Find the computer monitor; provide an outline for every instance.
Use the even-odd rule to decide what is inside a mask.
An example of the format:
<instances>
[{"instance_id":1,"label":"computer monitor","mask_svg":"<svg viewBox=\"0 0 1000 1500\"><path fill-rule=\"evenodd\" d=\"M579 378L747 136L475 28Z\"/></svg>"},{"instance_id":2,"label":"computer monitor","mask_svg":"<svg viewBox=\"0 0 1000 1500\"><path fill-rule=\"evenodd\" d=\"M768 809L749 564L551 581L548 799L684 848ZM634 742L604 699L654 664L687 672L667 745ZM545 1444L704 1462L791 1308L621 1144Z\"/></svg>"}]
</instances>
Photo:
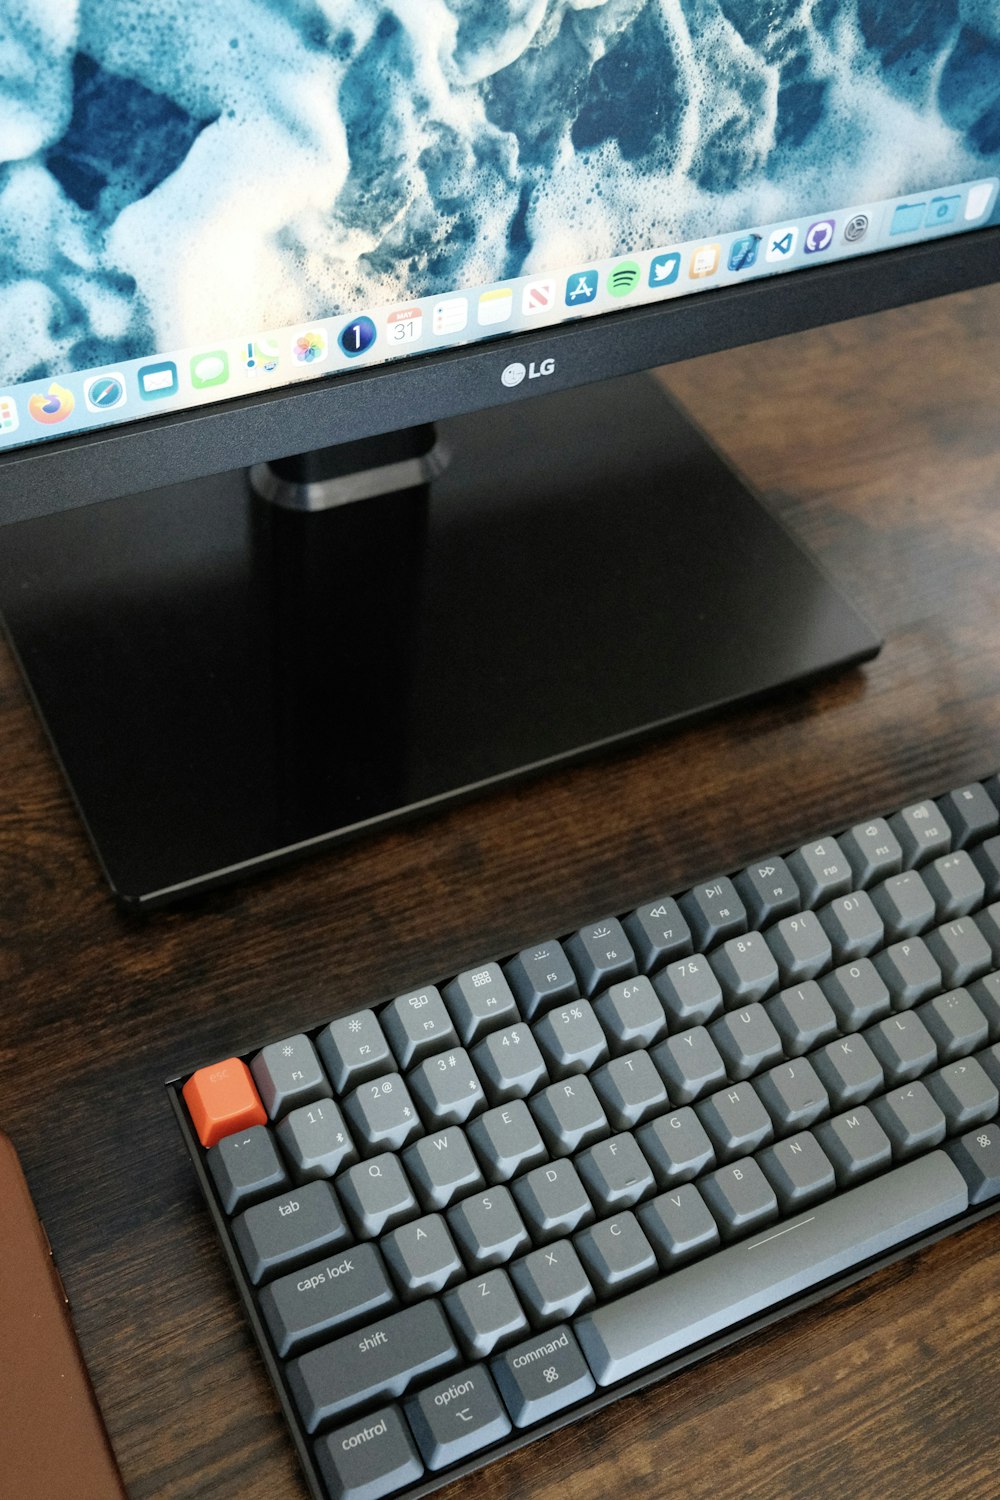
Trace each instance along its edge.
<instances>
[{"instance_id":1,"label":"computer monitor","mask_svg":"<svg viewBox=\"0 0 1000 1500\"><path fill-rule=\"evenodd\" d=\"M871 656L878 638L643 372L659 364L983 283L1000 276L1000 33L985 11L874 0L779 6L748 0L511 0L351 0L153 4L108 0L99 8L8 9L0 42L0 520L0 603L10 640L117 897L152 906L531 771Z\"/></svg>"}]
</instances>

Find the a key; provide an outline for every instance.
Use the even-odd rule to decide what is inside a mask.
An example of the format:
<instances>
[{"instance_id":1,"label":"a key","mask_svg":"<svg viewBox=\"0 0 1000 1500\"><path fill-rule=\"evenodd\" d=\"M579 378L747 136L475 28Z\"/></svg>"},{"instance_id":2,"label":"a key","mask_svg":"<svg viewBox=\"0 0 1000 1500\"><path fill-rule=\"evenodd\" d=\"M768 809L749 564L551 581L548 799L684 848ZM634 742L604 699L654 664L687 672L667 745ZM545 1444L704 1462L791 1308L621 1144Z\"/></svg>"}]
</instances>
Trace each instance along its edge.
<instances>
[{"instance_id":1,"label":"a key","mask_svg":"<svg viewBox=\"0 0 1000 1500\"><path fill-rule=\"evenodd\" d=\"M860 1103L883 1090L884 1078L881 1065L865 1037L856 1034L830 1043L809 1056L821 1082L829 1094L832 1107L839 1110L849 1105Z\"/></svg>"},{"instance_id":2,"label":"a key","mask_svg":"<svg viewBox=\"0 0 1000 1500\"><path fill-rule=\"evenodd\" d=\"M975 1057L969 1057L949 1064L936 1072L926 1075L924 1082L947 1118L949 1134L953 1134L992 1119L1000 1106L1000 1091Z\"/></svg>"},{"instance_id":3,"label":"a key","mask_svg":"<svg viewBox=\"0 0 1000 1500\"><path fill-rule=\"evenodd\" d=\"M892 1002L887 986L870 960L863 958L834 970L819 981L821 987L838 1019L840 1030L848 1032L857 1031L889 1014L892 1008Z\"/></svg>"},{"instance_id":4,"label":"a key","mask_svg":"<svg viewBox=\"0 0 1000 1500\"><path fill-rule=\"evenodd\" d=\"M934 901L938 922L966 915L980 906L986 898L985 881L966 850L962 849L938 858L923 869L923 878Z\"/></svg>"},{"instance_id":5,"label":"a key","mask_svg":"<svg viewBox=\"0 0 1000 1500\"><path fill-rule=\"evenodd\" d=\"M723 995L719 980L704 954L696 953L681 960L670 963L653 980L654 989L662 1002L673 1029L683 1029L708 1022L723 1011Z\"/></svg>"},{"instance_id":6,"label":"a key","mask_svg":"<svg viewBox=\"0 0 1000 1500\"><path fill-rule=\"evenodd\" d=\"M497 1393L494 1383L483 1364L458 1371L408 1399L406 1403L406 1415L427 1468L433 1471L458 1462L505 1437L511 1430L511 1423Z\"/></svg>"},{"instance_id":7,"label":"a key","mask_svg":"<svg viewBox=\"0 0 1000 1500\"><path fill-rule=\"evenodd\" d=\"M593 1002L593 1010L607 1037L612 1053L618 1055L651 1045L667 1035L667 1022L663 1007L647 976L640 975L635 978L617 983Z\"/></svg>"},{"instance_id":8,"label":"a key","mask_svg":"<svg viewBox=\"0 0 1000 1500\"><path fill-rule=\"evenodd\" d=\"M252 1059L250 1066L261 1100L272 1120L289 1109L330 1094L330 1087L311 1041L304 1034L298 1034L268 1046Z\"/></svg>"},{"instance_id":9,"label":"a key","mask_svg":"<svg viewBox=\"0 0 1000 1500\"><path fill-rule=\"evenodd\" d=\"M735 1080L747 1078L779 1060L782 1055L781 1040L771 1018L761 1004L751 1004L742 1009L731 1012L710 1026L709 1033L726 1064L729 1077Z\"/></svg>"},{"instance_id":10,"label":"a key","mask_svg":"<svg viewBox=\"0 0 1000 1500\"><path fill-rule=\"evenodd\" d=\"M406 1084L397 1072L362 1084L344 1099L344 1113L357 1146L363 1155L372 1155L388 1149L399 1151L422 1130L421 1121Z\"/></svg>"},{"instance_id":11,"label":"a key","mask_svg":"<svg viewBox=\"0 0 1000 1500\"><path fill-rule=\"evenodd\" d=\"M988 1022L967 989L962 987L940 995L920 1006L916 1012L933 1038L941 1061L948 1062L978 1050L988 1042Z\"/></svg>"},{"instance_id":12,"label":"a key","mask_svg":"<svg viewBox=\"0 0 1000 1500\"><path fill-rule=\"evenodd\" d=\"M942 984L940 967L933 958L922 938L916 937L892 945L872 960L889 990L893 1006L897 1009L909 1008L941 990Z\"/></svg>"},{"instance_id":13,"label":"a key","mask_svg":"<svg viewBox=\"0 0 1000 1500\"><path fill-rule=\"evenodd\" d=\"M993 962L990 945L972 917L966 917L945 924L927 933L926 940L928 948L940 966L944 982L949 989L967 985L993 967Z\"/></svg>"},{"instance_id":14,"label":"a key","mask_svg":"<svg viewBox=\"0 0 1000 1500\"><path fill-rule=\"evenodd\" d=\"M492 1031L519 1021L521 1017L511 988L499 964L490 962L460 974L445 987L444 996L463 1042L468 1046Z\"/></svg>"},{"instance_id":15,"label":"a key","mask_svg":"<svg viewBox=\"0 0 1000 1500\"><path fill-rule=\"evenodd\" d=\"M403 1310L383 1316L348 1335L336 1339L291 1360L286 1367L286 1380L306 1431L312 1433L334 1418L385 1397L399 1397L415 1382L459 1362L459 1354L441 1308L435 1300L425 1300Z\"/></svg>"},{"instance_id":16,"label":"a key","mask_svg":"<svg viewBox=\"0 0 1000 1500\"><path fill-rule=\"evenodd\" d=\"M227 1135L267 1123L267 1113L258 1093L251 1072L240 1058L228 1058L199 1069L189 1077L183 1087L182 1095L201 1143L207 1150Z\"/></svg>"},{"instance_id":17,"label":"a key","mask_svg":"<svg viewBox=\"0 0 1000 1500\"><path fill-rule=\"evenodd\" d=\"M613 1129L620 1130L632 1129L640 1123L666 1111L669 1106L666 1088L648 1053L644 1051L638 1051L614 1059L591 1075L591 1080L602 1106Z\"/></svg>"},{"instance_id":18,"label":"a key","mask_svg":"<svg viewBox=\"0 0 1000 1500\"><path fill-rule=\"evenodd\" d=\"M755 1090L773 1120L778 1135L800 1130L829 1113L829 1097L808 1058L796 1058L791 1061L782 1063L755 1078L754 1083Z\"/></svg>"},{"instance_id":19,"label":"a key","mask_svg":"<svg viewBox=\"0 0 1000 1500\"><path fill-rule=\"evenodd\" d=\"M640 1128L636 1133L636 1138L645 1157L652 1169L658 1185L665 1188L693 1179L715 1162L715 1149L700 1120L692 1108L683 1108L668 1115L663 1116Z\"/></svg>"},{"instance_id":20,"label":"a key","mask_svg":"<svg viewBox=\"0 0 1000 1500\"><path fill-rule=\"evenodd\" d=\"M903 860L901 847L885 819L877 818L865 823L857 824L839 839L840 845L851 866L855 884L865 889L876 881L901 871Z\"/></svg>"},{"instance_id":21,"label":"a key","mask_svg":"<svg viewBox=\"0 0 1000 1500\"><path fill-rule=\"evenodd\" d=\"M939 801L940 809L951 831L953 849L963 849L997 830L1000 825L1000 811L981 783L972 783L949 792Z\"/></svg>"},{"instance_id":22,"label":"a key","mask_svg":"<svg viewBox=\"0 0 1000 1500\"><path fill-rule=\"evenodd\" d=\"M921 874L913 869L891 877L871 890L872 903L882 920L888 937L895 940L915 937L932 925L936 916L934 901Z\"/></svg>"},{"instance_id":23,"label":"a key","mask_svg":"<svg viewBox=\"0 0 1000 1500\"><path fill-rule=\"evenodd\" d=\"M975 1205L984 1202L1000 1194L1000 1122L995 1121L969 1132L949 1145L948 1153L967 1183L970 1204Z\"/></svg>"},{"instance_id":24,"label":"a key","mask_svg":"<svg viewBox=\"0 0 1000 1500\"><path fill-rule=\"evenodd\" d=\"M887 1085L896 1086L918 1077L937 1064L937 1049L932 1036L918 1013L907 1012L886 1018L865 1032L864 1036L882 1068Z\"/></svg>"},{"instance_id":25,"label":"a key","mask_svg":"<svg viewBox=\"0 0 1000 1500\"><path fill-rule=\"evenodd\" d=\"M333 1178L340 1170L358 1161L358 1155L339 1107L329 1099L321 1099L292 1111L276 1124L275 1134L298 1182L321 1177Z\"/></svg>"},{"instance_id":26,"label":"a key","mask_svg":"<svg viewBox=\"0 0 1000 1500\"><path fill-rule=\"evenodd\" d=\"M537 1125L524 1100L513 1100L504 1105L488 1111L473 1122L467 1133L488 1181L498 1183L506 1181L535 1163L546 1159L548 1154Z\"/></svg>"},{"instance_id":27,"label":"a key","mask_svg":"<svg viewBox=\"0 0 1000 1500\"><path fill-rule=\"evenodd\" d=\"M792 1057L802 1055L836 1036L838 1031L837 1018L817 981L811 980L784 990L767 1002L764 1007L779 1034L786 1055Z\"/></svg>"},{"instance_id":28,"label":"a key","mask_svg":"<svg viewBox=\"0 0 1000 1500\"><path fill-rule=\"evenodd\" d=\"M316 1042L317 1049L336 1092L341 1094L372 1078L391 1070L395 1064L387 1041L374 1011L367 1009L334 1021L321 1030Z\"/></svg>"},{"instance_id":29,"label":"a key","mask_svg":"<svg viewBox=\"0 0 1000 1500\"><path fill-rule=\"evenodd\" d=\"M530 1021L552 1007L579 997L579 984L574 971L560 943L553 941L545 941L522 951L506 965L506 975L523 1016Z\"/></svg>"},{"instance_id":30,"label":"a key","mask_svg":"<svg viewBox=\"0 0 1000 1500\"><path fill-rule=\"evenodd\" d=\"M713 952L711 963L724 991L727 1005L738 1006L761 1000L777 988L779 981L778 964L761 933L754 931L729 939Z\"/></svg>"},{"instance_id":31,"label":"a key","mask_svg":"<svg viewBox=\"0 0 1000 1500\"><path fill-rule=\"evenodd\" d=\"M889 1138L867 1106L861 1106L815 1126L816 1137L833 1166L839 1186L847 1187L890 1165L892 1157L892 1150Z\"/></svg>"},{"instance_id":32,"label":"a key","mask_svg":"<svg viewBox=\"0 0 1000 1500\"><path fill-rule=\"evenodd\" d=\"M690 952L693 946L690 930L675 899L667 896L639 908L624 919L623 925L642 968L647 972L651 972L670 960Z\"/></svg>"},{"instance_id":33,"label":"a key","mask_svg":"<svg viewBox=\"0 0 1000 1500\"><path fill-rule=\"evenodd\" d=\"M939 1144L948 1132L944 1114L923 1083L918 1080L871 1101L870 1109L890 1140L894 1157L904 1159Z\"/></svg>"},{"instance_id":34,"label":"a key","mask_svg":"<svg viewBox=\"0 0 1000 1500\"><path fill-rule=\"evenodd\" d=\"M516 1255L529 1248L529 1239L526 1229L509 1190L501 1185L465 1199L448 1211L448 1224L468 1264L477 1269L506 1264Z\"/></svg>"},{"instance_id":35,"label":"a key","mask_svg":"<svg viewBox=\"0 0 1000 1500\"><path fill-rule=\"evenodd\" d=\"M526 1097L542 1084L548 1082L548 1071L534 1036L525 1021L493 1032L473 1048L473 1061L492 1103L499 1103L512 1099Z\"/></svg>"},{"instance_id":36,"label":"a key","mask_svg":"<svg viewBox=\"0 0 1000 1500\"><path fill-rule=\"evenodd\" d=\"M591 1282L601 1297L616 1296L657 1275L658 1264L652 1247L633 1213L625 1211L612 1218L605 1219L584 1230L575 1237L574 1243Z\"/></svg>"},{"instance_id":37,"label":"a key","mask_svg":"<svg viewBox=\"0 0 1000 1500\"><path fill-rule=\"evenodd\" d=\"M832 1194L837 1184L834 1169L813 1134L804 1130L759 1151L756 1160L775 1193L782 1213L796 1212Z\"/></svg>"},{"instance_id":38,"label":"a key","mask_svg":"<svg viewBox=\"0 0 1000 1500\"><path fill-rule=\"evenodd\" d=\"M832 946L815 913L811 911L803 911L780 920L768 933L768 944L778 963L782 984L789 986L814 978L830 965L832 958Z\"/></svg>"},{"instance_id":39,"label":"a key","mask_svg":"<svg viewBox=\"0 0 1000 1500\"><path fill-rule=\"evenodd\" d=\"M485 1186L481 1171L467 1139L457 1126L433 1132L410 1145L401 1156L408 1177L425 1208L431 1210L446 1208L456 1199Z\"/></svg>"},{"instance_id":40,"label":"a key","mask_svg":"<svg viewBox=\"0 0 1000 1500\"><path fill-rule=\"evenodd\" d=\"M251 1206L232 1221L233 1236L250 1280L256 1285L275 1273L306 1262L327 1251L336 1250L351 1240L332 1186L326 1181L313 1181L282 1195Z\"/></svg>"},{"instance_id":41,"label":"a key","mask_svg":"<svg viewBox=\"0 0 1000 1500\"><path fill-rule=\"evenodd\" d=\"M329 1492L340 1500L377 1500L413 1483L421 1477L423 1468L406 1424L396 1406L386 1406L320 1437L315 1445L318 1463Z\"/></svg>"},{"instance_id":42,"label":"a key","mask_svg":"<svg viewBox=\"0 0 1000 1500\"><path fill-rule=\"evenodd\" d=\"M814 1206L781 1226L782 1232L768 1232L699 1261L607 1305L592 1310L575 1321L576 1332L597 1383L609 1386L793 1297L965 1211L970 1198L960 1169L939 1150L844 1193Z\"/></svg>"},{"instance_id":43,"label":"a key","mask_svg":"<svg viewBox=\"0 0 1000 1500\"><path fill-rule=\"evenodd\" d=\"M969 991L987 1021L989 1037L992 1042L1000 1041L1000 972L995 972L975 981L969 987Z\"/></svg>"},{"instance_id":44,"label":"a key","mask_svg":"<svg viewBox=\"0 0 1000 1500\"><path fill-rule=\"evenodd\" d=\"M993 1083L1000 1089L1000 1043L997 1043L977 1054L977 1060Z\"/></svg>"},{"instance_id":45,"label":"a key","mask_svg":"<svg viewBox=\"0 0 1000 1500\"><path fill-rule=\"evenodd\" d=\"M637 970L635 954L620 921L614 917L608 917L581 929L566 940L565 949L576 971L585 995L592 995L617 981L633 976Z\"/></svg>"},{"instance_id":46,"label":"a key","mask_svg":"<svg viewBox=\"0 0 1000 1500\"><path fill-rule=\"evenodd\" d=\"M680 899L681 909L689 924L696 947L703 951L729 938L746 932L749 924L746 909L730 877L721 876L694 887Z\"/></svg>"},{"instance_id":47,"label":"a key","mask_svg":"<svg viewBox=\"0 0 1000 1500\"><path fill-rule=\"evenodd\" d=\"M918 866L939 855L948 852L951 847L951 832L935 801L927 800L906 808L889 819L890 826L898 839L903 853L904 864L908 867Z\"/></svg>"},{"instance_id":48,"label":"a key","mask_svg":"<svg viewBox=\"0 0 1000 1500\"><path fill-rule=\"evenodd\" d=\"M851 886L852 873L849 863L835 838L828 836L817 841L802 846L788 857L788 864L807 906L817 907L848 891Z\"/></svg>"},{"instance_id":49,"label":"a key","mask_svg":"<svg viewBox=\"0 0 1000 1500\"><path fill-rule=\"evenodd\" d=\"M487 1099L477 1070L465 1049L459 1047L427 1058L412 1070L407 1081L412 1096L429 1128L450 1124L462 1125L486 1107Z\"/></svg>"},{"instance_id":50,"label":"a key","mask_svg":"<svg viewBox=\"0 0 1000 1500\"><path fill-rule=\"evenodd\" d=\"M632 1206L655 1191L654 1176L632 1134L622 1133L602 1141L577 1155L575 1163L581 1179L599 1214L607 1214Z\"/></svg>"},{"instance_id":51,"label":"a key","mask_svg":"<svg viewBox=\"0 0 1000 1500\"><path fill-rule=\"evenodd\" d=\"M718 1227L696 1185L689 1182L677 1186L638 1207L636 1216L662 1267L670 1270L717 1247L721 1242Z\"/></svg>"},{"instance_id":52,"label":"a key","mask_svg":"<svg viewBox=\"0 0 1000 1500\"><path fill-rule=\"evenodd\" d=\"M726 1079L725 1064L709 1032L700 1025L671 1037L653 1049L651 1056L666 1085L670 1099L679 1103L690 1103L719 1086Z\"/></svg>"},{"instance_id":53,"label":"a key","mask_svg":"<svg viewBox=\"0 0 1000 1500\"><path fill-rule=\"evenodd\" d=\"M414 1195L397 1156L386 1153L348 1168L338 1179L337 1188L356 1235L360 1239L376 1238L387 1230L416 1215L418 1208Z\"/></svg>"},{"instance_id":54,"label":"a key","mask_svg":"<svg viewBox=\"0 0 1000 1500\"><path fill-rule=\"evenodd\" d=\"M443 1218L438 1214L432 1214L405 1224L384 1236L380 1242L380 1249L397 1287L406 1299L438 1293L466 1276L465 1268Z\"/></svg>"},{"instance_id":55,"label":"a key","mask_svg":"<svg viewBox=\"0 0 1000 1500\"><path fill-rule=\"evenodd\" d=\"M867 891L853 891L837 898L818 912L819 919L831 941L835 960L841 963L866 956L882 945L884 934L884 925Z\"/></svg>"},{"instance_id":56,"label":"a key","mask_svg":"<svg viewBox=\"0 0 1000 1500\"><path fill-rule=\"evenodd\" d=\"M1000 964L1000 901L997 901L978 914L974 921L992 953L992 963L990 967Z\"/></svg>"},{"instance_id":57,"label":"a key","mask_svg":"<svg viewBox=\"0 0 1000 1500\"><path fill-rule=\"evenodd\" d=\"M983 880L987 900L993 901L1000 897L1000 835L996 835L970 850L972 861Z\"/></svg>"},{"instance_id":58,"label":"a key","mask_svg":"<svg viewBox=\"0 0 1000 1500\"><path fill-rule=\"evenodd\" d=\"M381 1024L400 1068L405 1071L430 1054L449 1047L459 1047L459 1040L449 1014L436 986L428 987L399 996L383 1009L380 1015Z\"/></svg>"},{"instance_id":59,"label":"a key","mask_svg":"<svg viewBox=\"0 0 1000 1500\"><path fill-rule=\"evenodd\" d=\"M565 1407L575 1405L594 1392L595 1385L572 1331L564 1325L534 1335L491 1361L491 1371L515 1426L522 1428L546 1419Z\"/></svg>"},{"instance_id":60,"label":"a key","mask_svg":"<svg viewBox=\"0 0 1000 1500\"><path fill-rule=\"evenodd\" d=\"M570 1080L548 1086L530 1102L531 1111L551 1155L558 1157L571 1154L610 1133L607 1119L589 1080L584 1077L577 1077Z\"/></svg>"},{"instance_id":61,"label":"a key","mask_svg":"<svg viewBox=\"0 0 1000 1500\"><path fill-rule=\"evenodd\" d=\"M575 1165L564 1159L531 1170L512 1184L512 1192L534 1242L540 1244L562 1237L589 1224L595 1218L593 1206Z\"/></svg>"},{"instance_id":62,"label":"a key","mask_svg":"<svg viewBox=\"0 0 1000 1500\"><path fill-rule=\"evenodd\" d=\"M261 1124L225 1137L207 1151L206 1160L223 1207L228 1214L281 1191L288 1183L288 1176L269 1131Z\"/></svg>"},{"instance_id":63,"label":"a key","mask_svg":"<svg viewBox=\"0 0 1000 1500\"><path fill-rule=\"evenodd\" d=\"M749 867L736 877L735 884L747 910L750 926L756 929L763 929L785 916L794 914L800 909L802 902L798 887L784 859L778 856L771 856Z\"/></svg>"},{"instance_id":64,"label":"a key","mask_svg":"<svg viewBox=\"0 0 1000 1500\"><path fill-rule=\"evenodd\" d=\"M552 1077L556 1079L572 1074L588 1073L608 1057L609 1051L607 1039L591 1003L581 999L568 1006L550 1011L535 1026L534 1035Z\"/></svg>"},{"instance_id":65,"label":"a key","mask_svg":"<svg viewBox=\"0 0 1000 1500\"><path fill-rule=\"evenodd\" d=\"M778 1217L778 1203L774 1191L754 1158L748 1156L708 1174L700 1180L698 1186L719 1226L723 1239L728 1241L757 1231Z\"/></svg>"},{"instance_id":66,"label":"a key","mask_svg":"<svg viewBox=\"0 0 1000 1500\"><path fill-rule=\"evenodd\" d=\"M712 1141L719 1161L726 1162L736 1157L749 1154L773 1138L774 1128L770 1116L750 1083L745 1082L738 1084L732 1084L701 1101L696 1107L696 1112Z\"/></svg>"},{"instance_id":67,"label":"a key","mask_svg":"<svg viewBox=\"0 0 1000 1500\"><path fill-rule=\"evenodd\" d=\"M443 1297L443 1302L465 1355L470 1358L484 1358L528 1333L527 1319L515 1293L507 1271L494 1269L450 1289Z\"/></svg>"},{"instance_id":68,"label":"a key","mask_svg":"<svg viewBox=\"0 0 1000 1500\"><path fill-rule=\"evenodd\" d=\"M278 1354L284 1359L297 1352L304 1345L368 1322L381 1311L392 1311L398 1304L397 1295L388 1277L379 1251L371 1244L363 1244L325 1257L273 1281L260 1292L260 1306Z\"/></svg>"},{"instance_id":69,"label":"a key","mask_svg":"<svg viewBox=\"0 0 1000 1500\"><path fill-rule=\"evenodd\" d=\"M592 1305L595 1300L594 1290L573 1244L568 1239L560 1239L512 1263L510 1273L522 1304L527 1311L534 1327L541 1328L559 1322Z\"/></svg>"}]
</instances>

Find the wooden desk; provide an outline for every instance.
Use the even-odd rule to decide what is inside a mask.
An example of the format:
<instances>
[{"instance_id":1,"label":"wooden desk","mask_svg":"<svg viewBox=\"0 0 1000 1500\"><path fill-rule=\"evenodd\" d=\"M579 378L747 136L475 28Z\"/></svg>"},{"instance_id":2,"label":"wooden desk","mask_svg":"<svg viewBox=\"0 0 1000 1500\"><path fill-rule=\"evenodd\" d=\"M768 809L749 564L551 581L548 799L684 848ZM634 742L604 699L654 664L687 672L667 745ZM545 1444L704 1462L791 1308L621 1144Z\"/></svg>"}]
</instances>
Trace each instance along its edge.
<instances>
[{"instance_id":1,"label":"wooden desk","mask_svg":"<svg viewBox=\"0 0 1000 1500\"><path fill-rule=\"evenodd\" d=\"M1 883L0 1100L54 1246L132 1500L293 1500L304 1493L268 1386L245 1328L161 1088L163 1078L454 969L814 833L972 778L1000 764L1000 286L693 363L667 373L668 383L886 635L885 651L867 669L720 720L652 747L546 779L176 912L136 923L115 915L8 656L0 658ZM496 1465L449 1495L588 1500L674 1494L681 1497L995 1500L1000 1486L1000 1219L948 1239L707 1363Z\"/></svg>"}]
</instances>

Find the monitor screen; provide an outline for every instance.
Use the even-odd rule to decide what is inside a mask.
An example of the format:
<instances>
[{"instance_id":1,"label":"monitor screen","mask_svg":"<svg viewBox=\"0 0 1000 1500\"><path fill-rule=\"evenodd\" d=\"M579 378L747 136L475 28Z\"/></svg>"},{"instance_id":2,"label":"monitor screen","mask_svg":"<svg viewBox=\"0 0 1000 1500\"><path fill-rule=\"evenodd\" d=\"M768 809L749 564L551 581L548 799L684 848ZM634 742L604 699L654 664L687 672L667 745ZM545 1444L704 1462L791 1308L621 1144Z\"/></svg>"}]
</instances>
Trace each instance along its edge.
<instances>
[{"instance_id":1,"label":"monitor screen","mask_svg":"<svg viewBox=\"0 0 1000 1500\"><path fill-rule=\"evenodd\" d=\"M1000 30L993 9L895 0L767 4L730 0L665 5L654 0L300 0L296 3L106 0L100 7L13 3L0 32L0 453L345 373L809 268L981 229L998 219ZM518 385L526 367L514 359L501 378Z\"/></svg>"}]
</instances>

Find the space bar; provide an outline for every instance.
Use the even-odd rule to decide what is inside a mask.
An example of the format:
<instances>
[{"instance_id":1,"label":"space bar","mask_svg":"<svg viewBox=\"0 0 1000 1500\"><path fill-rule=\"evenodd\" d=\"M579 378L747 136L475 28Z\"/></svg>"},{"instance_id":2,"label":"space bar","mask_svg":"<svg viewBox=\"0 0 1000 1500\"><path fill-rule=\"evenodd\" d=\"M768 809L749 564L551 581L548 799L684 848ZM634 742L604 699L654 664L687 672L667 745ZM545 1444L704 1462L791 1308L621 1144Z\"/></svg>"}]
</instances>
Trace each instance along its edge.
<instances>
[{"instance_id":1,"label":"space bar","mask_svg":"<svg viewBox=\"0 0 1000 1500\"><path fill-rule=\"evenodd\" d=\"M724 1249L704 1261L687 1266L576 1320L575 1330L595 1380L602 1386L614 1383L843 1272L964 1211L968 1205L967 1185L948 1156L939 1150L852 1189L754 1237Z\"/></svg>"}]
</instances>

